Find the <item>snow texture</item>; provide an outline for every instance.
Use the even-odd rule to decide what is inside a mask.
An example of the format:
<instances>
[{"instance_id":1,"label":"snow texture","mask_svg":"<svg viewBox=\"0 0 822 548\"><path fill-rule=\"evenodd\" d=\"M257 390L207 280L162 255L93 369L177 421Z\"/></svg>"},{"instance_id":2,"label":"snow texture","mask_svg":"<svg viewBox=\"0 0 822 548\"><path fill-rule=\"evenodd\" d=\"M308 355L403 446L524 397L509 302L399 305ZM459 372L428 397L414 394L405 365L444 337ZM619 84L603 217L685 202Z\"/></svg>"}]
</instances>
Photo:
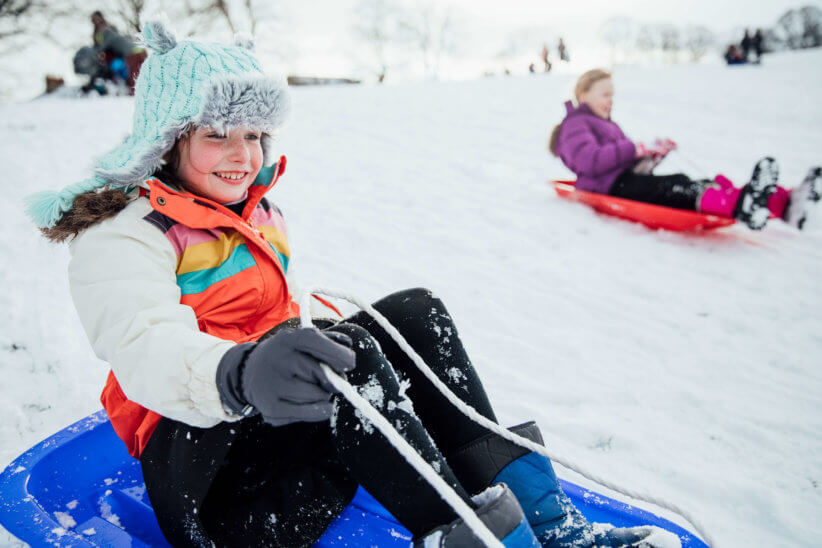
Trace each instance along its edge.
<instances>
[{"instance_id":1,"label":"snow texture","mask_svg":"<svg viewBox=\"0 0 822 548\"><path fill-rule=\"evenodd\" d=\"M545 179L569 177L567 170L544 150L549 131L560 119L574 80L570 75L540 74L531 77L491 78L473 82L293 89L294 115L275 152L288 155L288 170L270 195L287 219L294 266L302 282L340 288L371 300L405 287L426 286L445 301L504 425L536 419L549 446L585 468L692 509L722 546L814 546L822 536L822 367L822 297L818 288L822 259L822 214L810 219L803 233L773 219L762 233L736 226L700 236L653 231L557 198ZM0 467L53 432L99 408L99 394L109 368L93 356L73 308L66 281L67 248L48 244L23 217L22 197L30 192L57 188L88 176L94 160L129 133L132 99L113 97L83 100L46 98L29 103L0 105L0 156L6 172L0 204L0 285L0 363L4 364L0 403ZM637 141L669 136L681 145L656 172L683 171L697 178L723 173L738 184L746 181L756 160L770 154L780 162L782 183L798 186L810 166L822 164L822 51L769 55L759 68L710 65L617 68L614 119ZM559 475L597 489L560 468ZM0 546L15 541L0 533Z\"/></svg>"}]
</instances>

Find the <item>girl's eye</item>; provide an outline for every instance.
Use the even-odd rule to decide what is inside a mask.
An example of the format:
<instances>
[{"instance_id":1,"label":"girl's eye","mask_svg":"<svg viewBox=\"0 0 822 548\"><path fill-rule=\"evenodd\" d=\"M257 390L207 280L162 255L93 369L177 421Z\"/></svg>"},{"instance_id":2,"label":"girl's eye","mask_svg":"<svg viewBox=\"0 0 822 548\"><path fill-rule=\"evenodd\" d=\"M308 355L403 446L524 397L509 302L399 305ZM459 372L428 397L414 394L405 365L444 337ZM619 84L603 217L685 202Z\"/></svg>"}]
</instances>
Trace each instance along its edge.
<instances>
[{"instance_id":1,"label":"girl's eye","mask_svg":"<svg viewBox=\"0 0 822 548\"><path fill-rule=\"evenodd\" d=\"M251 140L258 140L260 139L260 135L255 133L251 133L246 136L246 139Z\"/></svg>"},{"instance_id":2,"label":"girl's eye","mask_svg":"<svg viewBox=\"0 0 822 548\"><path fill-rule=\"evenodd\" d=\"M207 135L208 138L222 139L225 138L225 135L220 133L212 133Z\"/></svg>"}]
</instances>

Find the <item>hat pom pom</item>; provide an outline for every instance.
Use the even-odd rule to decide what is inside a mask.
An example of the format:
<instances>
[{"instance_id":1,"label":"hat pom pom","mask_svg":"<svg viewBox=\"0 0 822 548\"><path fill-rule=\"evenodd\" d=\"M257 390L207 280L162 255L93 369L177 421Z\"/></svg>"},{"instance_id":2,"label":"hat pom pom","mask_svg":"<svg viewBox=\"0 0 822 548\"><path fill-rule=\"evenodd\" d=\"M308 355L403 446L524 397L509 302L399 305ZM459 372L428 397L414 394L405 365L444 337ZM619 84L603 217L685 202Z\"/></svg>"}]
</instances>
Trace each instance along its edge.
<instances>
[{"instance_id":1,"label":"hat pom pom","mask_svg":"<svg viewBox=\"0 0 822 548\"><path fill-rule=\"evenodd\" d=\"M30 219L40 228L51 228L57 223L66 209L67 204L61 197L59 192L55 191L43 191L28 196L24 198L25 210Z\"/></svg>"},{"instance_id":2,"label":"hat pom pom","mask_svg":"<svg viewBox=\"0 0 822 548\"><path fill-rule=\"evenodd\" d=\"M167 17L162 14L146 22L142 31L142 43L155 52L161 54L167 53L177 45L177 40L175 35L171 28Z\"/></svg>"},{"instance_id":3,"label":"hat pom pom","mask_svg":"<svg viewBox=\"0 0 822 548\"><path fill-rule=\"evenodd\" d=\"M105 185L106 181L97 177L92 177L58 191L46 191L36 192L23 198L26 212L35 225L41 228L51 228L59 222L64 213L70 210L77 195L81 193L97 189Z\"/></svg>"},{"instance_id":4,"label":"hat pom pom","mask_svg":"<svg viewBox=\"0 0 822 548\"><path fill-rule=\"evenodd\" d=\"M237 32L234 37L234 42L235 46L251 51L254 51L255 47L253 37L249 34L242 32Z\"/></svg>"}]
</instances>

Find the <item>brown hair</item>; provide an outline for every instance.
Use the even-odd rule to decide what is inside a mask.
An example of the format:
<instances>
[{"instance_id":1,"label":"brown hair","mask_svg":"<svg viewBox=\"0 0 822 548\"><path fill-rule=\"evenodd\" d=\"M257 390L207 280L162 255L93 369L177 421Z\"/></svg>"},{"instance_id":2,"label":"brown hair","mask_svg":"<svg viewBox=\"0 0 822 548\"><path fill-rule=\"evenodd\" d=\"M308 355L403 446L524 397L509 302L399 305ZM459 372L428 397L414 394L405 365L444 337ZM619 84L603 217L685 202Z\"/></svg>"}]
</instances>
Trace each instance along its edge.
<instances>
[{"instance_id":1,"label":"brown hair","mask_svg":"<svg viewBox=\"0 0 822 548\"><path fill-rule=\"evenodd\" d=\"M575 99L579 104L581 95L586 92L597 82L604 79L612 78L612 74L602 69L596 68L588 71L582 74L577 81L574 90ZM557 124L553 129L550 136L548 144L548 150L555 156L557 156L556 148L561 124Z\"/></svg>"},{"instance_id":2,"label":"brown hair","mask_svg":"<svg viewBox=\"0 0 822 548\"><path fill-rule=\"evenodd\" d=\"M163 163L159 169L154 172L152 176L167 184L175 186L180 188L184 188L184 182L177 173L180 165L180 156L179 145L182 140L187 139L190 135L191 129L187 128L177 139L171 149L168 150L163 157Z\"/></svg>"}]
</instances>

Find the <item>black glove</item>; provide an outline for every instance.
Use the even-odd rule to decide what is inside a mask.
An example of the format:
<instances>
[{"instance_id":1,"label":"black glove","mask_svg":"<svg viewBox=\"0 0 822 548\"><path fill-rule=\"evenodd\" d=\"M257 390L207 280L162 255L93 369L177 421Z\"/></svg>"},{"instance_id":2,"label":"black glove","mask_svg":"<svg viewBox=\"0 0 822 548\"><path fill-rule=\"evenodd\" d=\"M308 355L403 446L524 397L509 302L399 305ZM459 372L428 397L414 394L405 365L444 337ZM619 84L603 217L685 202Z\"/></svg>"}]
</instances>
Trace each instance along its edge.
<instances>
[{"instance_id":1,"label":"black glove","mask_svg":"<svg viewBox=\"0 0 822 548\"><path fill-rule=\"evenodd\" d=\"M342 375L355 367L355 355L351 347L351 339L342 333L330 332L321 332L314 328L283 329L270 338L260 343L247 343L235 346L224 355L219 364L217 374L217 387L223 404L235 413L248 416L258 409L266 423L278 426L299 421L316 422L328 419L332 411L330 396L338 391L329 382L319 366L320 361Z\"/></svg>"}]
</instances>

